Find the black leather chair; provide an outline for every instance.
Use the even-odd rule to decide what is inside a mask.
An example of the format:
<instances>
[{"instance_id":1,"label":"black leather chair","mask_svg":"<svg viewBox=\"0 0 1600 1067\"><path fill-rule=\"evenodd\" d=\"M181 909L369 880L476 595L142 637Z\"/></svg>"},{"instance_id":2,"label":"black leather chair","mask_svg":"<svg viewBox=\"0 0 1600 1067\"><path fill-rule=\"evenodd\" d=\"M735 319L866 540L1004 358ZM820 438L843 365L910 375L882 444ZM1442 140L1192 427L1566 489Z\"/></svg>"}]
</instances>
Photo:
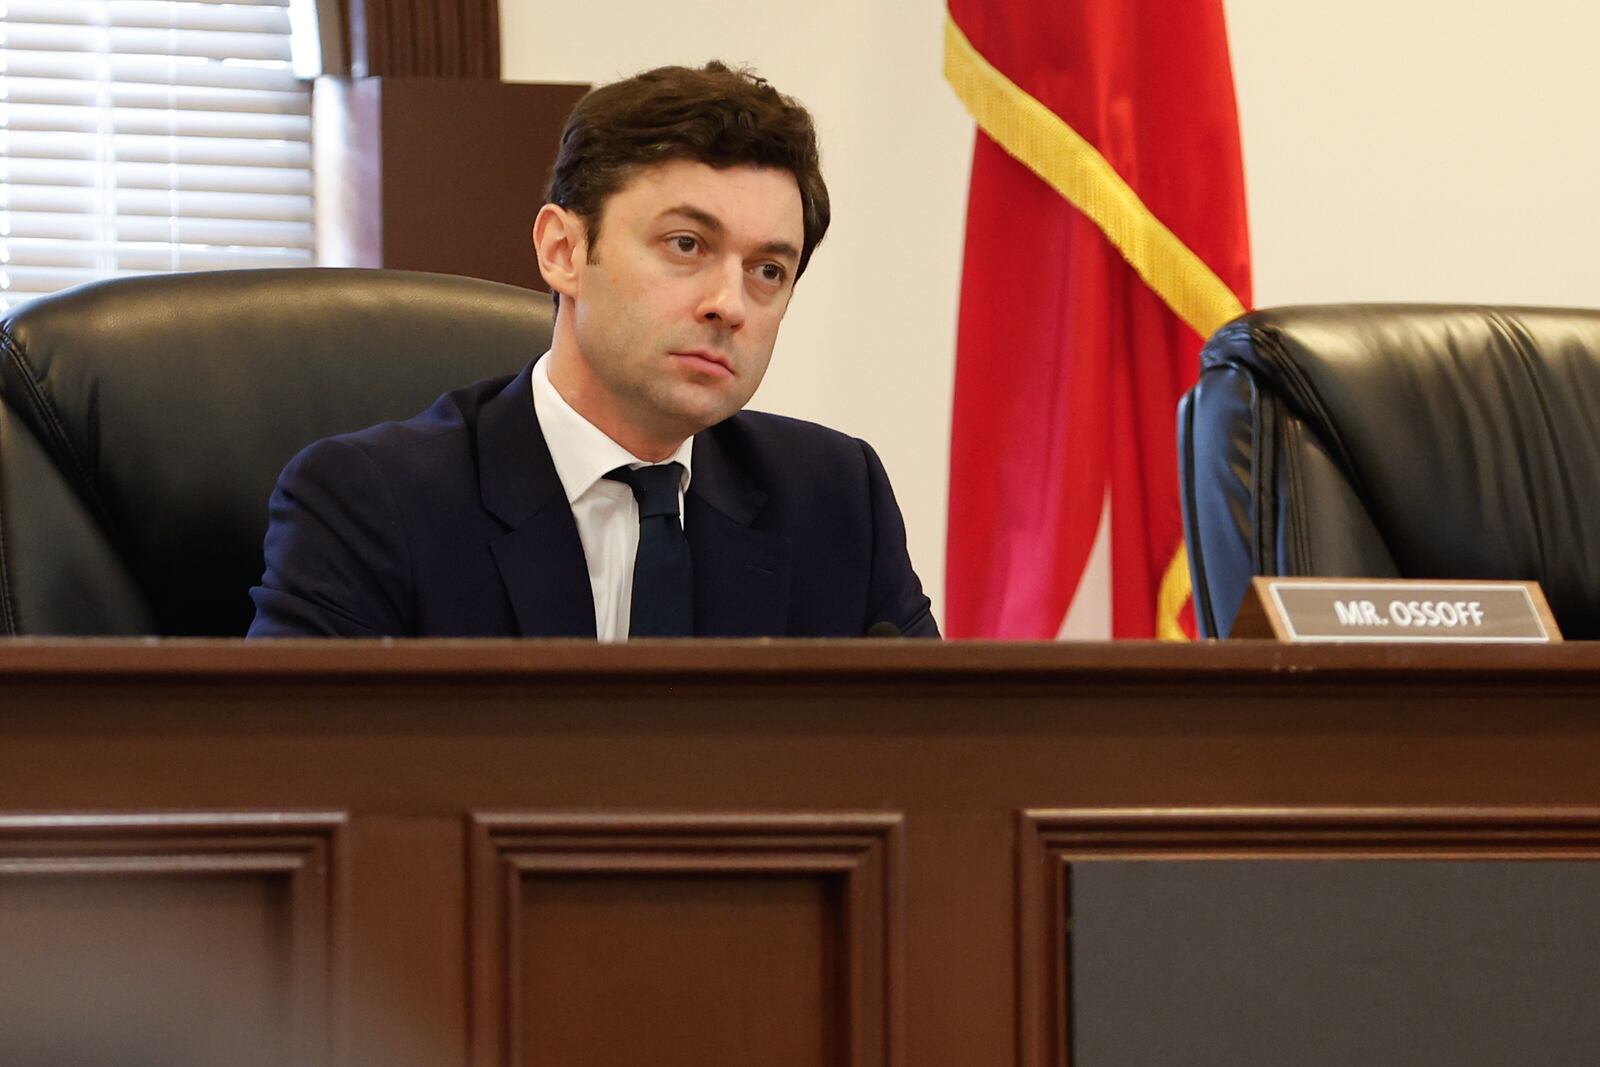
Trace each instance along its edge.
<instances>
[{"instance_id":1,"label":"black leather chair","mask_svg":"<svg viewBox=\"0 0 1600 1067\"><path fill-rule=\"evenodd\" d=\"M1197 621L1203 636L1227 636L1252 575L1538 580L1567 637L1600 637L1600 310L1373 305L1281 308L1248 314L1221 328L1204 347L1200 379L1179 407L1180 477Z\"/></svg>"},{"instance_id":2,"label":"black leather chair","mask_svg":"<svg viewBox=\"0 0 1600 1067\"><path fill-rule=\"evenodd\" d=\"M300 448L321 437L420 412L440 393L488 376L513 372L549 346L552 302L546 294L468 278L405 272L311 269L240 271L142 277L90 284L23 304L0 317L0 634L243 635L253 614L247 590L260 579L268 497L281 468Z\"/></svg>"}]
</instances>

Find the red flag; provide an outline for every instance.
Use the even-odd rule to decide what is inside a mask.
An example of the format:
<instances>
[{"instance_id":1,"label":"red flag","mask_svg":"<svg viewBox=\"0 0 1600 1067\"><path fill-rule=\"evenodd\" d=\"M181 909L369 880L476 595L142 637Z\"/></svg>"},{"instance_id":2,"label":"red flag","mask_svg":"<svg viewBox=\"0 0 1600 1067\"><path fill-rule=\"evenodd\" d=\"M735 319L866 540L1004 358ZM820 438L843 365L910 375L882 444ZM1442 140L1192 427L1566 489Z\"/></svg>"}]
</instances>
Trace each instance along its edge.
<instances>
[{"instance_id":1,"label":"red flag","mask_svg":"<svg viewBox=\"0 0 1600 1067\"><path fill-rule=\"evenodd\" d=\"M1114 637L1183 636L1178 617L1188 598L1176 472L1175 412L1178 399L1194 380L1202 338L1250 303L1248 247L1237 120L1221 0L949 0L945 74L979 125L969 199L958 343L947 559L947 632L952 636L1048 638L1057 634L1082 577L1105 501L1109 499Z\"/></svg>"}]
</instances>

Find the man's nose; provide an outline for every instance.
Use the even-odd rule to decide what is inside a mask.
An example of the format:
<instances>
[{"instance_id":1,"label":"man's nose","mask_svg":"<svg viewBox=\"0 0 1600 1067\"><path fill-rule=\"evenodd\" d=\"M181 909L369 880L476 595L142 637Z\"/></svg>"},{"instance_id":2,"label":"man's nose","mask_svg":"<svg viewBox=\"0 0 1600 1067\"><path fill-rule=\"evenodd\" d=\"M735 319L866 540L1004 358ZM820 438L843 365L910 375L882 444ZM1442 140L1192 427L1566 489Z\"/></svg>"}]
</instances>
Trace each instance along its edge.
<instances>
[{"instance_id":1,"label":"man's nose","mask_svg":"<svg viewBox=\"0 0 1600 1067\"><path fill-rule=\"evenodd\" d=\"M698 310L698 317L704 322L718 325L725 329L736 329L742 325L746 315L744 267L741 262L728 262L708 272L708 286Z\"/></svg>"}]
</instances>

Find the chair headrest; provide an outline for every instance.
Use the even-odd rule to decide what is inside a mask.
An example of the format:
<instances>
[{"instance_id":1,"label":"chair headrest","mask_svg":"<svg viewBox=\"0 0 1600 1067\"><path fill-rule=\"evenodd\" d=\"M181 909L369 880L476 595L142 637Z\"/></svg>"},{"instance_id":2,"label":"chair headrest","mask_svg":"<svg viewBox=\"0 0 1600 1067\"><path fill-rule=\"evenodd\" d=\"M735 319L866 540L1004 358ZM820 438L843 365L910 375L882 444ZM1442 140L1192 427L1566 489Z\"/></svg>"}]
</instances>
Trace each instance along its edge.
<instances>
[{"instance_id":1,"label":"chair headrest","mask_svg":"<svg viewBox=\"0 0 1600 1067\"><path fill-rule=\"evenodd\" d=\"M549 346L552 304L546 294L481 280L430 274L369 270L301 269L237 271L142 277L95 283L25 303L0 316L0 399L32 433L107 531L166 633L214 633L207 619L223 596L248 624L248 587L260 578L267 500L279 470L298 450L315 439L418 412L442 392L487 377L514 372Z\"/></svg>"}]
</instances>

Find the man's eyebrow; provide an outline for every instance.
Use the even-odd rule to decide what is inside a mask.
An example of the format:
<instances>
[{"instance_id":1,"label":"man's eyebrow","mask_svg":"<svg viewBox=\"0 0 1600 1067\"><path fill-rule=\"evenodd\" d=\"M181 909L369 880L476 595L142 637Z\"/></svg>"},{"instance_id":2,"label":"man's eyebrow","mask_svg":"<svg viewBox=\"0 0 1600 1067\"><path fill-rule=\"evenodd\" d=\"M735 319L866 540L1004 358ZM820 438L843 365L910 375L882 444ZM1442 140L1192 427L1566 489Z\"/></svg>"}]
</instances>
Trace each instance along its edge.
<instances>
[{"instance_id":1,"label":"man's eyebrow","mask_svg":"<svg viewBox=\"0 0 1600 1067\"><path fill-rule=\"evenodd\" d=\"M762 254L776 256L798 262L800 255L800 251L787 241L778 240L765 243L757 251Z\"/></svg>"},{"instance_id":2,"label":"man's eyebrow","mask_svg":"<svg viewBox=\"0 0 1600 1067\"><path fill-rule=\"evenodd\" d=\"M719 235L725 232L726 228L720 219L706 211L688 204L682 204L662 211L659 217L663 218L673 215L681 216L699 224L714 233Z\"/></svg>"},{"instance_id":3,"label":"man's eyebrow","mask_svg":"<svg viewBox=\"0 0 1600 1067\"><path fill-rule=\"evenodd\" d=\"M722 221L714 215L702 209L689 204L681 204L662 211L659 217L680 216L698 224L717 236L725 234L726 228ZM756 250L761 254L783 257L798 262L801 252L792 243L782 240L773 240L763 244Z\"/></svg>"}]
</instances>

